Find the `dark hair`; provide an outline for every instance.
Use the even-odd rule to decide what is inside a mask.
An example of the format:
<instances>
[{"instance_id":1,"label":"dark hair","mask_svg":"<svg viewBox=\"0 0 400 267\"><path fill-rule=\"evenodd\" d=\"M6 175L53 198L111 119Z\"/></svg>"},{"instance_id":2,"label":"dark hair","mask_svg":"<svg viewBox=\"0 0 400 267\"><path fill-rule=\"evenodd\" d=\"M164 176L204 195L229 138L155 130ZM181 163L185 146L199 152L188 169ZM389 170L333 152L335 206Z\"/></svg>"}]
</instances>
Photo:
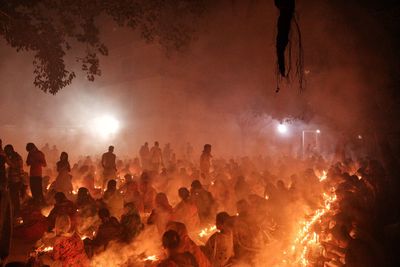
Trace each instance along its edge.
<instances>
[{"instance_id":1,"label":"dark hair","mask_svg":"<svg viewBox=\"0 0 400 267\"><path fill-rule=\"evenodd\" d=\"M14 152L14 149L12 145L11 144L7 144L4 148L5 153L6 152L9 151L10 152Z\"/></svg>"},{"instance_id":2,"label":"dark hair","mask_svg":"<svg viewBox=\"0 0 400 267\"><path fill-rule=\"evenodd\" d=\"M108 150L111 151L115 150L114 149L114 146L110 145L112 146L109 146Z\"/></svg>"},{"instance_id":3,"label":"dark hair","mask_svg":"<svg viewBox=\"0 0 400 267\"><path fill-rule=\"evenodd\" d=\"M117 183L116 180L112 179L113 180L109 180L107 184L107 188L110 188L111 186L116 187Z\"/></svg>"},{"instance_id":4,"label":"dark hair","mask_svg":"<svg viewBox=\"0 0 400 267\"><path fill-rule=\"evenodd\" d=\"M106 208L102 208L98 211L98 215L102 220L102 218L106 218L110 217L110 213L108 209Z\"/></svg>"},{"instance_id":5,"label":"dark hair","mask_svg":"<svg viewBox=\"0 0 400 267\"><path fill-rule=\"evenodd\" d=\"M62 192L57 192L54 196L54 198L56 202L57 203L61 202L67 199L66 198L66 197L64 193Z\"/></svg>"},{"instance_id":6,"label":"dark hair","mask_svg":"<svg viewBox=\"0 0 400 267\"><path fill-rule=\"evenodd\" d=\"M190 194L189 190L185 187L181 187L180 189L179 187L178 194L183 200L189 199L188 198Z\"/></svg>"},{"instance_id":7,"label":"dark hair","mask_svg":"<svg viewBox=\"0 0 400 267\"><path fill-rule=\"evenodd\" d=\"M28 143L27 142L26 149L28 152L36 148L37 147L33 144L35 143L30 143L32 142Z\"/></svg>"},{"instance_id":8,"label":"dark hair","mask_svg":"<svg viewBox=\"0 0 400 267\"><path fill-rule=\"evenodd\" d=\"M230 216L227 212L221 212L217 214L216 219L216 223L220 225L222 225L226 223L231 217Z\"/></svg>"},{"instance_id":9,"label":"dark hair","mask_svg":"<svg viewBox=\"0 0 400 267\"><path fill-rule=\"evenodd\" d=\"M191 187L195 189L199 189L202 188L201 182L199 180L195 180L191 183Z\"/></svg>"},{"instance_id":10,"label":"dark hair","mask_svg":"<svg viewBox=\"0 0 400 267\"><path fill-rule=\"evenodd\" d=\"M179 235L176 231L172 230L168 230L163 234L162 241L163 247L169 249L177 249L180 243L180 239Z\"/></svg>"}]
</instances>

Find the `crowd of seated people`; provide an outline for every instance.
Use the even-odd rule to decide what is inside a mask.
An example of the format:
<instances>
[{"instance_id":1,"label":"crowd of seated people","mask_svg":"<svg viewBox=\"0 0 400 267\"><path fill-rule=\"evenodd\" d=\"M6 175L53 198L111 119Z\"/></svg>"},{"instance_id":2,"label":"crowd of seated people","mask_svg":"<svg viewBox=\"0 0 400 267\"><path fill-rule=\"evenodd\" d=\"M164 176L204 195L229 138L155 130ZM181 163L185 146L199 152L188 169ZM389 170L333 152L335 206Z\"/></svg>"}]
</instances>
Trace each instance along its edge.
<instances>
[{"instance_id":1,"label":"crowd of seated people","mask_svg":"<svg viewBox=\"0 0 400 267\"><path fill-rule=\"evenodd\" d=\"M30 259L23 263L8 263L8 266L51 266L56 263L60 266L90 266L92 259L107 252L115 243L122 247L136 242L147 229L153 229L155 242L160 244L158 258L140 262L144 266L183 266L216 267L239 266L266 266L258 260L272 242L281 242L282 246L289 246L298 222L291 217L294 211L308 210L296 219L304 219L324 204L323 194L328 192L336 197L329 210L312 227L319 237L321 250L317 256L309 256L308 266L344 266L351 267L396 266L399 261L396 247L399 227L398 183L394 166L390 171L379 161L367 158L328 161L318 154L304 159L287 156L274 160L269 157L242 158L226 160L222 158L215 159L211 154L211 145L206 144L198 162L193 161L192 153L178 158L169 143L163 150L157 141L151 149L146 142L139 151L139 158L122 160L115 156L113 146L101 158L86 157L70 167L68 153L62 152L53 169L59 173L45 180L43 175L47 166L45 154L32 143L27 144L28 158L26 163L30 168L29 178L23 178L23 168L20 155L8 146L0 154L0 163L4 161L3 184L2 192L10 191L10 204L15 212L10 215L13 227L13 238L26 239L35 243ZM277 251L269 254L281 262L283 254ZM20 182L17 195L12 196L11 187ZM24 194L24 184L29 186L31 196Z\"/></svg>"}]
</instances>

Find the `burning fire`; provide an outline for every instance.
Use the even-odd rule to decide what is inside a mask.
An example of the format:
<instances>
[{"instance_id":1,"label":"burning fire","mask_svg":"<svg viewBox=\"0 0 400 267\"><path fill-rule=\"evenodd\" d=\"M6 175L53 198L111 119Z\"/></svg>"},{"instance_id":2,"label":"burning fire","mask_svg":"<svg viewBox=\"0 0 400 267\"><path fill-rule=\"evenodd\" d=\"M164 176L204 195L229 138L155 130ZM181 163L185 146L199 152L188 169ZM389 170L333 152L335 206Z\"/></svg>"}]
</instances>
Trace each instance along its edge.
<instances>
[{"instance_id":1,"label":"burning fire","mask_svg":"<svg viewBox=\"0 0 400 267\"><path fill-rule=\"evenodd\" d=\"M214 226L211 226L207 228L208 227L201 229L201 231L199 233L199 237L204 238L202 237L207 237L211 235L217 231L217 229L216 225L212 225Z\"/></svg>"},{"instance_id":2,"label":"burning fire","mask_svg":"<svg viewBox=\"0 0 400 267\"><path fill-rule=\"evenodd\" d=\"M49 246L45 247L40 247L36 249L36 252L40 253L38 252L44 253L48 252L53 251L53 247Z\"/></svg>"},{"instance_id":3,"label":"burning fire","mask_svg":"<svg viewBox=\"0 0 400 267\"><path fill-rule=\"evenodd\" d=\"M321 182L325 180L326 180L327 176L327 171L323 170L321 175L319 177L319 181Z\"/></svg>"},{"instance_id":4,"label":"burning fire","mask_svg":"<svg viewBox=\"0 0 400 267\"><path fill-rule=\"evenodd\" d=\"M41 209L41 213L43 216L48 217L48 216L53 208L53 206L48 206L46 207L45 207Z\"/></svg>"},{"instance_id":5,"label":"burning fire","mask_svg":"<svg viewBox=\"0 0 400 267\"><path fill-rule=\"evenodd\" d=\"M147 257L143 260L146 261L153 261L151 262L158 261L159 260L157 256L156 255L152 255Z\"/></svg>"},{"instance_id":6,"label":"burning fire","mask_svg":"<svg viewBox=\"0 0 400 267\"><path fill-rule=\"evenodd\" d=\"M283 255L288 256L292 258L283 260L283 263L288 264L286 263L298 264L302 266L310 266L309 257L309 253L314 249L321 247L320 243L320 239L319 234L313 231L313 226L321 221L322 217L330 212L332 205L337 199L335 192L335 188L332 188L330 193L323 193L323 199L324 199L322 207L314 211L313 215L308 219L301 222L301 226L294 239L290 247L290 253L285 251ZM323 172L323 179L320 178L320 182L326 179L326 172Z\"/></svg>"}]
</instances>

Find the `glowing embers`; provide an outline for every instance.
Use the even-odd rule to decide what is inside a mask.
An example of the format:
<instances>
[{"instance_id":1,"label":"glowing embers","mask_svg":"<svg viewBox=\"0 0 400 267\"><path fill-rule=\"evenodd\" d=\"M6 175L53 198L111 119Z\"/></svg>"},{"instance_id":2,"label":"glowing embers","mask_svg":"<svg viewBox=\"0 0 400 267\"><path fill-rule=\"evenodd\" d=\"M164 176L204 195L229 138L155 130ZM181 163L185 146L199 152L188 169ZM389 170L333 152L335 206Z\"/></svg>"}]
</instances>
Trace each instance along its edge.
<instances>
[{"instance_id":1,"label":"glowing embers","mask_svg":"<svg viewBox=\"0 0 400 267\"><path fill-rule=\"evenodd\" d=\"M327 171L323 170L321 175L318 177L320 182L324 181L325 179L326 181L327 175Z\"/></svg>"},{"instance_id":2,"label":"glowing embers","mask_svg":"<svg viewBox=\"0 0 400 267\"><path fill-rule=\"evenodd\" d=\"M206 238L210 236L216 232L217 230L217 228L214 224L213 226L207 227L200 230L199 234L198 234L200 238L205 238L206 236Z\"/></svg>"},{"instance_id":3,"label":"glowing embers","mask_svg":"<svg viewBox=\"0 0 400 267\"><path fill-rule=\"evenodd\" d=\"M154 262L159 260L159 259L156 255L152 255L150 256L149 256L143 259L143 261L149 261Z\"/></svg>"},{"instance_id":4,"label":"glowing embers","mask_svg":"<svg viewBox=\"0 0 400 267\"><path fill-rule=\"evenodd\" d=\"M320 242L320 238L317 232L314 231L314 226L322 221L322 217L328 214L331 210L332 205L337 199L335 192L335 188L332 188L330 193L323 193L323 206L320 208L314 211L312 216L305 220L300 223L300 228L295 237L290 248L290 252L284 252L285 258L282 263L290 263L291 266L295 265L306 266L312 266L310 259L313 251L320 251L322 246Z\"/></svg>"},{"instance_id":5,"label":"glowing embers","mask_svg":"<svg viewBox=\"0 0 400 267\"><path fill-rule=\"evenodd\" d=\"M49 246L45 247L46 246L43 246L36 249L37 254L38 253L45 253L53 251L53 247Z\"/></svg>"},{"instance_id":6,"label":"glowing embers","mask_svg":"<svg viewBox=\"0 0 400 267\"><path fill-rule=\"evenodd\" d=\"M96 135L97 135L103 138L108 138L114 135L119 131L120 127L120 122L116 119L113 117L109 115L105 115L100 117L95 118L92 124L92 129Z\"/></svg>"}]
</instances>

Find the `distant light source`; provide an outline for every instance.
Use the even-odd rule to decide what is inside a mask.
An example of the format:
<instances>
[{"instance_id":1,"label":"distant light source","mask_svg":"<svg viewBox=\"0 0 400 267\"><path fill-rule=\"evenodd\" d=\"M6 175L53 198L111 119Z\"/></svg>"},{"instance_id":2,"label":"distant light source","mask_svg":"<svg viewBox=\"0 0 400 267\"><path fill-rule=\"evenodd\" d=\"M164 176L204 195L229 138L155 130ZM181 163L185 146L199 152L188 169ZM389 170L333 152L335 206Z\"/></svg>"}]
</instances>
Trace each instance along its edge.
<instances>
[{"instance_id":1,"label":"distant light source","mask_svg":"<svg viewBox=\"0 0 400 267\"><path fill-rule=\"evenodd\" d=\"M316 133L320 134L318 133L320 133L322 132L318 129L317 128Z\"/></svg>"},{"instance_id":2,"label":"distant light source","mask_svg":"<svg viewBox=\"0 0 400 267\"><path fill-rule=\"evenodd\" d=\"M359 140L363 139L362 135L358 135L358 139L361 139Z\"/></svg>"},{"instance_id":3,"label":"distant light source","mask_svg":"<svg viewBox=\"0 0 400 267\"><path fill-rule=\"evenodd\" d=\"M99 117L94 120L94 129L96 133L97 134L103 137L107 137L118 132L120 125L119 121L117 120L113 117L108 115L104 115L104 116Z\"/></svg>"},{"instance_id":4,"label":"distant light source","mask_svg":"<svg viewBox=\"0 0 400 267\"><path fill-rule=\"evenodd\" d=\"M282 134L283 134L287 133L288 129L286 125L282 124L279 124L277 127L278 132Z\"/></svg>"}]
</instances>

